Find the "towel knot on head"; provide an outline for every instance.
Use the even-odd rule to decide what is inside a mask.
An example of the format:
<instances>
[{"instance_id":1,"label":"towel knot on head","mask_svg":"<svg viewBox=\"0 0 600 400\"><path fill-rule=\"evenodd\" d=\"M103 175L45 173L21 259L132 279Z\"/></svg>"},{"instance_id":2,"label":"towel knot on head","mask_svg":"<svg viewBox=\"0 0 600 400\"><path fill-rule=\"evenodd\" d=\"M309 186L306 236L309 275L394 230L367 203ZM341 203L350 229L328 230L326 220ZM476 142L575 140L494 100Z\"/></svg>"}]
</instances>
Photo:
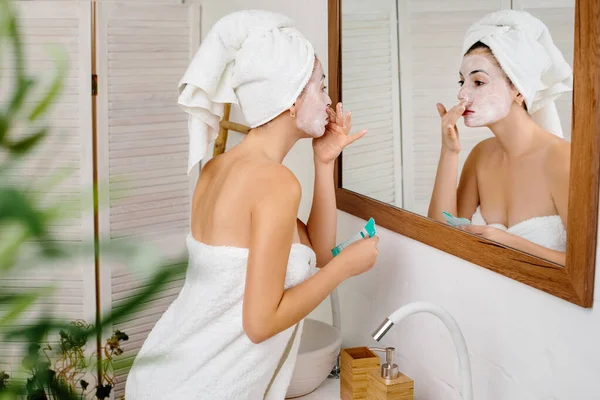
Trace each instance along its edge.
<instances>
[{"instance_id":1,"label":"towel knot on head","mask_svg":"<svg viewBox=\"0 0 600 400\"><path fill-rule=\"evenodd\" d=\"M573 83L572 67L566 62L561 52L554 44L547 26L542 22L525 11L501 10L486 15L467 29L463 44L463 56L475 43L480 42L488 46L503 70L517 90L522 94L529 113L534 121L542 128L560 137L563 136L559 117L554 101L563 93L572 91Z\"/></svg>"},{"instance_id":2,"label":"towel knot on head","mask_svg":"<svg viewBox=\"0 0 600 400\"><path fill-rule=\"evenodd\" d=\"M296 28L294 22L284 15L260 10L245 10L229 14L219 20L207 34L179 84L178 104L188 113L189 147L188 173L206 154L209 145L218 136L219 122L222 117L225 103L237 104L249 126L254 128L270 121L292 106L306 85L312 74L315 58L313 46Z\"/></svg>"}]
</instances>

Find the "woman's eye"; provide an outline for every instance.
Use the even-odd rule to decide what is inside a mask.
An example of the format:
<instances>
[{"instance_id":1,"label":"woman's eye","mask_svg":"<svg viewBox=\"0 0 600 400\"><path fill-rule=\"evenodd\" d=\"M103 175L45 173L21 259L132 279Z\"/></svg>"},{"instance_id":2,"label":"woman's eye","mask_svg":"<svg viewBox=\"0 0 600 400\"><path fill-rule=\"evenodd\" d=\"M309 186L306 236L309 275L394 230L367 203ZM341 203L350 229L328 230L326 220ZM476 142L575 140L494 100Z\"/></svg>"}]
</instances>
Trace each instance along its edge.
<instances>
[{"instance_id":1,"label":"woman's eye","mask_svg":"<svg viewBox=\"0 0 600 400\"><path fill-rule=\"evenodd\" d=\"M460 86L463 86L464 82L463 80L459 80L458 82Z\"/></svg>"},{"instance_id":2,"label":"woman's eye","mask_svg":"<svg viewBox=\"0 0 600 400\"><path fill-rule=\"evenodd\" d=\"M480 81L475 81L476 86L480 86L484 84L484 82Z\"/></svg>"}]
</instances>

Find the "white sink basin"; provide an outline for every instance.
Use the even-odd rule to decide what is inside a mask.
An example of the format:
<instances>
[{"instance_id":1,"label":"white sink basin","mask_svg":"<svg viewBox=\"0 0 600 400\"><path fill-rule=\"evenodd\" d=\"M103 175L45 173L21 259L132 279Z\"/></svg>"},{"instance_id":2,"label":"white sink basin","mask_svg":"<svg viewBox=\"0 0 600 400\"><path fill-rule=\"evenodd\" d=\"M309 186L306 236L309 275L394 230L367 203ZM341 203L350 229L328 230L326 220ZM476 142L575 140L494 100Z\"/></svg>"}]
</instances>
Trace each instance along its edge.
<instances>
[{"instance_id":1,"label":"white sink basin","mask_svg":"<svg viewBox=\"0 0 600 400\"><path fill-rule=\"evenodd\" d=\"M286 398L293 398L305 395L315 390L327 377L335 365L341 346L342 339L340 331L327 323L311 319L305 319L296 364L286 396Z\"/></svg>"}]
</instances>

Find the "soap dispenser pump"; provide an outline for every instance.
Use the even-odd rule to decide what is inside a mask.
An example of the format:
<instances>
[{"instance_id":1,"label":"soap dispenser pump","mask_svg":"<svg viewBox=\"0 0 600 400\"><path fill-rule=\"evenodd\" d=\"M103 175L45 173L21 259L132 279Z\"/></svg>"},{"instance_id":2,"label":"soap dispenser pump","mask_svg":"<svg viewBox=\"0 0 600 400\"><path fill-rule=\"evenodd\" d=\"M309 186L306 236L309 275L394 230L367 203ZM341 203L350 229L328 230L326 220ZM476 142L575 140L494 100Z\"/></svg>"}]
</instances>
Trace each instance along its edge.
<instances>
[{"instance_id":1,"label":"soap dispenser pump","mask_svg":"<svg viewBox=\"0 0 600 400\"><path fill-rule=\"evenodd\" d=\"M394 363L395 357L395 347L379 348L375 347L368 349L374 351L385 352L386 356L386 361L381 366L379 371L371 371L368 378L367 399L380 400L414 400L414 381L410 378L404 375L399 372L398 365Z\"/></svg>"}]
</instances>

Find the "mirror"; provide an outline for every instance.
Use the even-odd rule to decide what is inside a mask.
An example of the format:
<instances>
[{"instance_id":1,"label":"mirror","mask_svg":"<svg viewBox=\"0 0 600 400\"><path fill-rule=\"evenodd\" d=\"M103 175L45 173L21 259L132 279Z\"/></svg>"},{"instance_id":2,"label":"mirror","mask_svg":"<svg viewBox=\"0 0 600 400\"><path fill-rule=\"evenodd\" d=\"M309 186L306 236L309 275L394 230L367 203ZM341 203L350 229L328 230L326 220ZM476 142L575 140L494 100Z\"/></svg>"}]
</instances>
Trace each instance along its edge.
<instances>
[{"instance_id":1,"label":"mirror","mask_svg":"<svg viewBox=\"0 0 600 400\"><path fill-rule=\"evenodd\" d=\"M443 212L462 218L458 223L471 223L468 232L561 265L565 264L566 257L572 100L572 74L574 43L575 0L555 0L551 2L534 0L379 0L375 1L343 0L341 4L341 101L353 117L353 130L369 129L369 134L343 151L341 166L342 188L445 224L458 222ZM516 46L507 44L517 36L503 27L491 27L482 17L497 10L523 10L541 22L536 32L535 20L514 21L525 16L513 14L500 16L501 23L514 23L523 31L525 23L531 23ZM463 48L468 48L493 31L496 39L491 48L497 52L504 51L504 57L493 57L489 47L481 46L463 56ZM552 51L557 53L543 68L550 66L554 77L527 70ZM526 37L538 35L545 24L554 44ZM550 88L533 96L524 92L536 93L536 84L541 80ZM442 119L436 103L441 103L449 114ZM442 130L442 120L457 127ZM464 101L464 114L458 110L460 100ZM465 41L465 35L470 27L473 33ZM540 110L529 115L527 108Z\"/></svg>"},{"instance_id":2,"label":"mirror","mask_svg":"<svg viewBox=\"0 0 600 400\"><path fill-rule=\"evenodd\" d=\"M336 199L338 209L366 220L373 217L380 226L583 307L592 307L597 246L600 164L600 46L600 2L593 0L418 0L381 0L366 2L354 0L328 0L329 72L329 94L335 104L340 100L353 115L353 131L365 128L371 130L365 137L345 150L336 163ZM508 73L498 59L529 59L528 68L543 63L545 58L536 50L520 50L518 58L510 46L497 58L490 58L484 49L477 49L480 62L488 62L485 76L474 79L472 72L480 67L465 65L463 57L469 48L463 42L468 28L491 12L510 9L527 11L540 27L547 30L564 62L572 67L573 90L554 99L556 110L536 117L555 116L547 121L555 128L526 131L523 126L537 127L532 121L540 103L525 86L510 85L513 81L535 83ZM509 129L498 129L502 124L471 123L462 116L455 116L461 149L450 158L452 175L438 174L442 151L441 119L435 105L440 102L450 109L458 103L459 92L470 88L471 111L482 116L482 101L476 102L476 79L490 84L495 66L509 79L495 81L504 88L504 108L491 106L497 121L506 121L515 111L520 119ZM500 141L513 143L511 153L527 157L509 157L512 163L498 164L494 152L480 150L492 140ZM549 143L558 143L558 151L541 164L535 156L543 146L522 145L537 131ZM447 223L442 210L467 219L471 226L463 230ZM559 239L561 252L537 243L537 236ZM566 85L552 86L544 77L544 83L535 87L556 88L563 93ZM461 190L459 201L452 210L453 194ZM469 175L468 185L458 183L460 175ZM434 196L434 187L441 187L446 195ZM552 134L557 127L564 132L562 139ZM459 83L461 70L464 78L463 87ZM527 133L509 136L514 131ZM514 153L515 148L528 151Z\"/></svg>"}]
</instances>

